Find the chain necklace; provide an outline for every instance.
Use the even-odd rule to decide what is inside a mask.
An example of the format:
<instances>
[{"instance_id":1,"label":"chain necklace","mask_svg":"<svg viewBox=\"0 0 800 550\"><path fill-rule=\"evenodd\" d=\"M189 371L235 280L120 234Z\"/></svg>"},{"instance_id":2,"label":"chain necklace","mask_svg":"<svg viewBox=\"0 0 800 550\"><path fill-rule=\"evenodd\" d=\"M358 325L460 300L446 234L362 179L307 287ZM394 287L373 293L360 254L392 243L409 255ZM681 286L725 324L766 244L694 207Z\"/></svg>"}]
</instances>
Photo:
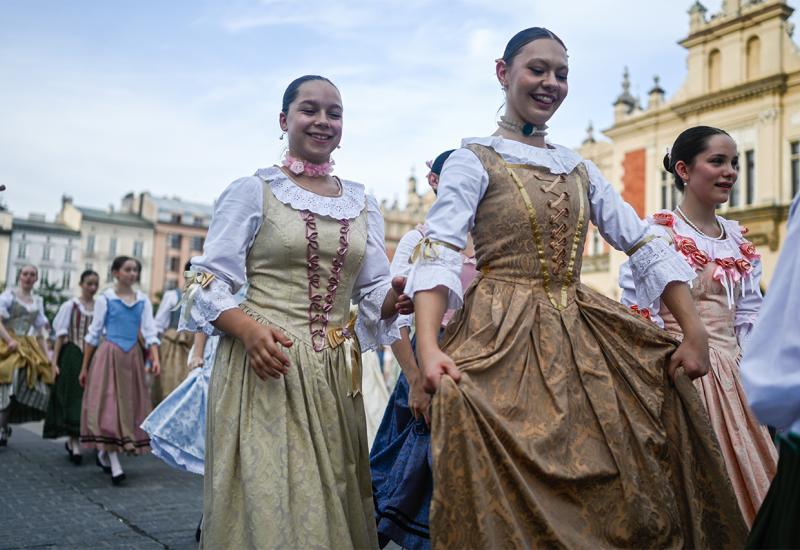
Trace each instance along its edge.
<instances>
[{"instance_id":1,"label":"chain necklace","mask_svg":"<svg viewBox=\"0 0 800 550\"><path fill-rule=\"evenodd\" d=\"M513 132L520 133L525 136L528 137L534 136L535 137L541 136L542 137L546 136L547 132L546 131L548 127L546 124L541 126L536 126L530 123L521 124L512 121L505 116L501 116L499 121L497 123L499 127Z\"/></svg>"},{"instance_id":2,"label":"chain necklace","mask_svg":"<svg viewBox=\"0 0 800 550\"><path fill-rule=\"evenodd\" d=\"M717 237L713 237L700 230L698 226L694 224L678 205L675 210L687 224L698 233L707 237L717 240L721 240L725 237L725 233L724 229L718 219L715 216L715 221L720 231L720 235Z\"/></svg>"}]
</instances>

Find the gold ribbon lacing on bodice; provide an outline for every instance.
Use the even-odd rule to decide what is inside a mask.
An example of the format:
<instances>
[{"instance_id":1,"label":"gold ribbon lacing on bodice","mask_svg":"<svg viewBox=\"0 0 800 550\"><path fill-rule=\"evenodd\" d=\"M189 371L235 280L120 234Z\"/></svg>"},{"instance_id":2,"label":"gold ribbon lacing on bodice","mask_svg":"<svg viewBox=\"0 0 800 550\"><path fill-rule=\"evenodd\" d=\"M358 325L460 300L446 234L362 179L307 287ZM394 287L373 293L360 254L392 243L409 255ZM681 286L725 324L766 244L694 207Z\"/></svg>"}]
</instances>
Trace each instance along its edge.
<instances>
[{"instance_id":1,"label":"gold ribbon lacing on bodice","mask_svg":"<svg viewBox=\"0 0 800 550\"><path fill-rule=\"evenodd\" d=\"M500 154L493 150L518 189L527 210L533 238L536 248L546 293L551 304L558 310L564 310L568 304L568 290L574 279L574 269L584 224L585 208L585 191L581 177L576 178L579 209L576 227L568 259L566 250L569 227L564 220L569 216L569 191L564 189L555 189L557 185L567 181L564 175L556 175L554 180L543 182L540 189L544 194L554 196L546 202L548 209L554 211L546 218L551 240L549 244L553 262L553 273L558 274L566 269L560 291L560 299L556 299L551 290L551 275L536 210L524 185L512 168L532 169L528 164L508 164Z\"/></svg>"}]
</instances>

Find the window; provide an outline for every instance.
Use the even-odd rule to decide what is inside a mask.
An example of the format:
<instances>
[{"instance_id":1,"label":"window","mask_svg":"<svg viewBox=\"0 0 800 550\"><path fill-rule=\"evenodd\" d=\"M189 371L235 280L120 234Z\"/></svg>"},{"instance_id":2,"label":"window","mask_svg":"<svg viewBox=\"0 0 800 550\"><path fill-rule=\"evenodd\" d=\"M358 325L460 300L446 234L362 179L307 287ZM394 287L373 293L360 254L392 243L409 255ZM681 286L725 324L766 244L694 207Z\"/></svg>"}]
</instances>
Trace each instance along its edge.
<instances>
[{"instance_id":1,"label":"window","mask_svg":"<svg viewBox=\"0 0 800 550\"><path fill-rule=\"evenodd\" d=\"M113 236L110 240L109 247L109 255L113 257L116 256L117 252L117 238Z\"/></svg>"},{"instance_id":2,"label":"window","mask_svg":"<svg viewBox=\"0 0 800 550\"><path fill-rule=\"evenodd\" d=\"M49 243L44 245L43 249L42 258L43 261L49 261L51 256L51 246Z\"/></svg>"},{"instance_id":3,"label":"window","mask_svg":"<svg viewBox=\"0 0 800 550\"><path fill-rule=\"evenodd\" d=\"M721 88L721 56L720 51L715 49L710 54L708 60L708 87L710 91L715 91Z\"/></svg>"},{"instance_id":4,"label":"window","mask_svg":"<svg viewBox=\"0 0 800 550\"><path fill-rule=\"evenodd\" d=\"M761 54L760 41L758 37L754 36L747 41L746 48L746 76L748 80L756 78L760 72L760 58Z\"/></svg>"},{"instance_id":5,"label":"window","mask_svg":"<svg viewBox=\"0 0 800 550\"><path fill-rule=\"evenodd\" d=\"M26 258L27 254L27 244L23 239L23 241L19 243L18 248L17 258L23 259Z\"/></svg>"},{"instance_id":6,"label":"window","mask_svg":"<svg viewBox=\"0 0 800 550\"><path fill-rule=\"evenodd\" d=\"M90 254L94 253L95 249L95 236L94 234L90 234L87 238L86 251Z\"/></svg>"},{"instance_id":7,"label":"window","mask_svg":"<svg viewBox=\"0 0 800 550\"><path fill-rule=\"evenodd\" d=\"M194 251L203 251L204 239L205 238L196 236L191 238L191 250Z\"/></svg>"},{"instance_id":8,"label":"window","mask_svg":"<svg viewBox=\"0 0 800 550\"><path fill-rule=\"evenodd\" d=\"M70 243L65 250L65 254L64 261L66 263L71 263L72 261L73 247L72 249L71 241Z\"/></svg>"},{"instance_id":9,"label":"window","mask_svg":"<svg viewBox=\"0 0 800 550\"><path fill-rule=\"evenodd\" d=\"M173 256L168 259L168 271L173 272L179 272L180 270L180 258L176 256Z\"/></svg>"},{"instance_id":10,"label":"window","mask_svg":"<svg viewBox=\"0 0 800 550\"><path fill-rule=\"evenodd\" d=\"M40 272L40 279L41 283L45 285L49 284L49 273L48 269L47 269L42 268Z\"/></svg>"},{"instance_id":11,"label":"window","mask_svg":"<svg viewBox=\"0 0 800 550\"><path fill-rule=\"evenodd\" d=\"M181 214L173 213L170 218L171 223L178 224L182 223L182 218Z\"/></svg>"},{"instance_id":12,"label":"window","mask_svg":"<svg viewBox=\"0 0 800 550\"><path fill-rule=\"evenodd\" d=\"M593 256L599 255L603 253L602 239L598 229L593 227L592 232L592 236L590 254Z\"/></svg>"},{"instance_id":13,"label":"window","mask_svg":"<svg viewBox=\"0 0 800 550\"><path fill-rule=\"evenodd\" d=\"M755 200L755 156L753 149L745 151L745 205L752 205Z\"/></svg>"},{"instance_id":14,"label":"window","mask_svg":"<svg viewBox=\"0 0 800 550\"><path fill-rule=\"evenodd\" d=\"M728 207L733 208L738 207L740 203L740 188L742 184L742 181L737 181L737 183L732 187L728 203Z\"/></svg>"},{"instance_id":15,"label":"window","mask_svg":"<svg viewBox=\"0 0 800 550\"><path fill-rule=\"evenodd\" d=\"M85 270L93 270L93 264L90 262L86 262L85 265Z\"/></svg>"},{"instance_id":16,"label":"window","mask_svg":"<svg viewBox=\"0 0 800 550\"><path fill-rule=\"evenodd\" d=\"M70 287L71 279L71 272L66 270L63 274L62 279L62 289L66 289Z\"/></svg>"},{"instance_id":17,"label":"window","mask_svg":"<svg viewBox=\"0 0 800 550\"><path fill-rule=\"evenodd\" d=\"M794 141L790 143L790 157L791 179L791 197L794 197L800 190L800 141Z\"/></svg>"},{"instance_id":18,"label":"window","mask_svg":"<svg viewBox=\"0 0 800 550\"><path fill-rule=\"evenodd\" d=\"M177 280L173 279L169 279L165 282L165 286L164 291L172 290L178 287L178 285Z\"/></svg>"},{"instance_id":19,"label":"window","mask_svg":"<svg viewBox=\"0 0 800 550\"><path fill-rule=\"evenodd\" d=\"M180 249L182 242L182 238L180 234L169 234L168 237L168 244L169 248L174 249Z\"/></svg>"},{"instance_id":20,"label":"window","mask_svg":"<svg viewBox=\"0 0 800 550\"><path fill-rule=\"evenodd\" d=\"M143 241L139 240L135 240L133 244L133 250L132 254L134 258L142 258L143 256Z\"/></svg>"},{"instance_id":21,"label":"window","mask_svg":"<svg viewBox=\"0 0 800 550\"><path fill-rule=\"evenodd\" d=\"M668 210L674 209L680 202L680 192L674 183L674 177L671 172L663 171L661 173L660 196L660 203L661 209Z\"/></svg>"}]
</instances>

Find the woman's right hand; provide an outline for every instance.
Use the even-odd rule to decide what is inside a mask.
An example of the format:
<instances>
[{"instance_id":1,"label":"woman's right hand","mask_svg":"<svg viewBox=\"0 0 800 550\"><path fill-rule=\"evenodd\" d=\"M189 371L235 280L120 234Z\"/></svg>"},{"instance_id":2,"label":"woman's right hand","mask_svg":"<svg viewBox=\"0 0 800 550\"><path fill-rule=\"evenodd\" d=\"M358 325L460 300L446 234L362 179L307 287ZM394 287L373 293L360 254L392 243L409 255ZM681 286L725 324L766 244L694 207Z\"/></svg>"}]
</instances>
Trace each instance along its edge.
<instances>
[{"instance_id":1,"label":"woman's right hand","mask_svg":"<svg viewBox=\"0 0 800 550\"><path fill-rule=\"evenodd\" d=\"M81 388L85 388L86 384L87 374L88 374L87 369L83 368L82 368L79 375L79 381Z\"/></svg>"},{"instance_id":2,"label":"woman's right hand","mask_svg":"<svg viewBox=\"0 0 800 550\"><path fill-rule=\"evenodd\" d=\"M244 334L242 341L250 359L250 365L260 379L265 381L269 378L279 379L281 375L286 375L290 366L289 358L280 351L278 344L287 348L292 346L292 341L281 331L269 326L253 323L252 327Z\"/></svg>"},{"instance_id":3,"label":"woman's right hand","mask_svg":"<svg viewBox=\"0 0 800 550\"><path fill-rule=\"evenodd\" d=\"M423 377L421 371L413 380L409 380L409 386L408 405L415 420L418 420L421 415L425 419L426 425L430 427L430 415L431 395L426 392L423 383Z\"/></svg>"},{"instance_id":4,"label":"woman's right hand","mask_svg":"<svg viewBox=\"0 0 800 550\"><path fill-rule=\"evenodd\" d=\"M421 364L423 379L423 384L424 390L431 395L437 391L441 381L442 376L446 375L451 377L457 384L460 380L461 374L454 362L449 356L440 350L438 346L427 350L421 350L419 357Z\"/></svg>"},{"instance_id":5,"label":"woman's right hand","mask_svg":"<svg viewBox=\"0 0 800 550\"><path fill-rule=\"evenodd\" d=\"M9 352L13 352L17 350L18 348L18 344L16 340L12 339L10 339L7 343L7 347Z\"/></svg>"}]
</instances>

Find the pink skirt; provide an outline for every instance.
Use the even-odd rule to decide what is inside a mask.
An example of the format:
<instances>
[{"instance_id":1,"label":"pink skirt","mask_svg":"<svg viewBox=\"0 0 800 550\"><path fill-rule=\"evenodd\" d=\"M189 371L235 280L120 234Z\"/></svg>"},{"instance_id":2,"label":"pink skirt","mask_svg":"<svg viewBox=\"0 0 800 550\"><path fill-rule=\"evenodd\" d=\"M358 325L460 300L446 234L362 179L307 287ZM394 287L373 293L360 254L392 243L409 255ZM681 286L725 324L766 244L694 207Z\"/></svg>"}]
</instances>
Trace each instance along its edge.
<instances>
[{"instance_id":1,"label":"pink skirt","mask_svg":"<svg viewBox=\"0 0 800 550\"><path fill-rule=\"evenodd\" d=\"M127 353L111 341L104 341L97 350L89 370L83 400L81 420L80 440L84 447L113 452L126 452L136 454L146 453L150 451L149 436L139 427L151 411L151 402L145 379L145 369L142 352L139 346L135 346Z\"/></svg>"},{"instance_id":2,"label":"pink skirt","mask_svg":"<svg viewBox=\"0 0 800 550\"><path fill-rule=\"evenodd\" d=\"M707 375L693 381L708 411L711 422L718 439L725 461L729 476L748 527L752 524L777 469L777 450L766 427L761 425L748 406L746 396L740 381L738 347L736 356L711 344L710 349L711 369Z\"/></svg>"}]
</instances>

